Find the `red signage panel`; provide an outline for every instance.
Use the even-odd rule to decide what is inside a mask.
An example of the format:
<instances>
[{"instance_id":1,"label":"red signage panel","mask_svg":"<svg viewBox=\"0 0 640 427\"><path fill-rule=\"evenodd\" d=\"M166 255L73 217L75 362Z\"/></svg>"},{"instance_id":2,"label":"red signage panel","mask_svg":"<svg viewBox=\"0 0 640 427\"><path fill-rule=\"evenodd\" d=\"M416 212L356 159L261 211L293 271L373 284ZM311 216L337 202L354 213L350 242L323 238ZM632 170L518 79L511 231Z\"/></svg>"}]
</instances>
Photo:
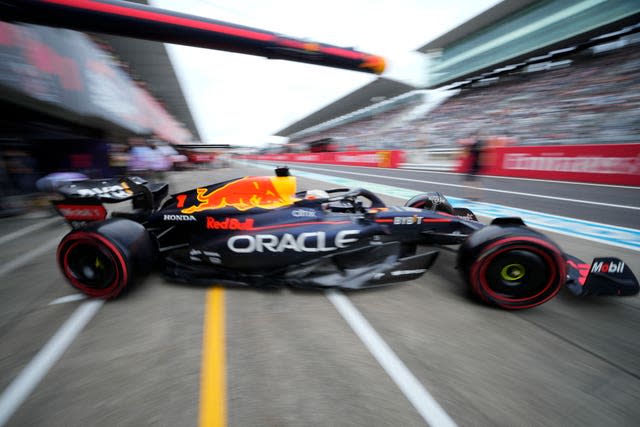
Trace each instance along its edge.
<instances>
[{"instance_id":1,"label":"red signage panel","mask_svg":"<svg viewBox=\"0 0 640 427\"><path fill-rule=\"evenodd\" d=\"M483 174L490 175L596 183L620 185L640 186L640 144L600 144L596 145L575 145L508 147L497 147L490 150L488 154L492 161L485 170Z\"/></svg>"},{"instance_id":2,"label":"red signage panel","mask_svg":"<svg viewBox=\"0 0 640 427\"><path fill-rule=\"evenodd\" d=\"M375 151L360 151L338 152L306 153L292 153L238 156L239 158L274 161L329 164L372 167L393 168L399 167L400 163L404 162L404 152L401 150L379 150Z\"/></svg>"}]
</instances>

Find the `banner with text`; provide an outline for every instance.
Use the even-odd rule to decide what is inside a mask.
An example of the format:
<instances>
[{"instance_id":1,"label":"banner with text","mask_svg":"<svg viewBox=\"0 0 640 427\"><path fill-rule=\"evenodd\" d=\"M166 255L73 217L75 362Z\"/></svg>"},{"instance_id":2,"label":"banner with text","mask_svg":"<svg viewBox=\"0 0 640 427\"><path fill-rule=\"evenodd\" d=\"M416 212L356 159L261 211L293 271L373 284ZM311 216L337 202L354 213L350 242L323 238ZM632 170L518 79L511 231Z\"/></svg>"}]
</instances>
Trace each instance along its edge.
<instances>
[{"instance_id":1,"label":"banner with text","mask_svg":"<svg viewBox=\"0 0 640 427\"><path fill-rule=\"evenodd\" d=\"M404 160L404 152L400 150L379 150L375 151L360 151L338 152L306 153L294 153L251 155L236 156L239 158L253 160L262 160L284 162L318 163L357 166L392 168L397 168Z\"/></svg>"},{"instance_id":2,"label":"banner with text","mask_svg":"<svg viewBox=\"0 0 640 427\"><path fill-rule=\"evenodd\" d=\"M485 165L481 174L489 175L582 182L622 185L640 186L640 144L604 144L592 145L524 146L516 146L496 147L488 149L483 157ZM463 156L457 170L459 172L466 172L465 162Z\"/></svg>"}]
</instances>

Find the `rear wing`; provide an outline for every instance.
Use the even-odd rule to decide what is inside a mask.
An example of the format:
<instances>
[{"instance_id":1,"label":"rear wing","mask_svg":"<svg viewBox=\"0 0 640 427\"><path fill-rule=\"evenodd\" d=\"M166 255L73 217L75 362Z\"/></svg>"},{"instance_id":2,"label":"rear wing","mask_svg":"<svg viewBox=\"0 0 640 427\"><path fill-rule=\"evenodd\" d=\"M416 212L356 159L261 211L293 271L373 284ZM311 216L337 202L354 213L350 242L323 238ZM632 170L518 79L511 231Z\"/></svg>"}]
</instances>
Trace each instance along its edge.
<instances>
[{"instance_id":1,"label":"rear wing","mask_svg":"<svg viewBox=\"0 0 640 427\"><path fill-rule=\"evenodd\" d=\"M55 191L62 195L64 199L51 201L57 211L75 228L91 221L100 221L106 219L108 213L103 204L108 203L117 203L132 200L134 211L130 216L139 216L150 213L158 209L162 200L168 195L168 183L150 183L138 176L120 178L104 179L91 179L78 181L66 182L56 187Z\"/></svg>"},{"instance_id":2,"label":"rear wing","mask_svg":"<svg viewBox=\"0 0 640 427\"><path fill-rule=\"evenodd\" d=\"M570 255L565 255L567 262L567 279L566 286L575 296L586 296L590 295L597 296L630 296L638 294L640 290L640 286L637 279L626 263L618 258L610 257L595 258L591 264L585 263L579 259Z\"/></svg>"},{"instance_id":3,"label":"rear wing","mask_svg":"<svg viewBox=\"0 0 640 427\"><path fill-rule=\"evenodd\" d=\"M134 176L134 177L103 179L91 179L76 181L66 182L56 187L56 191L62 195L67 199L92 199L101 203L116 203L131 199L144 191L143 188L148 182L140 177Z\"/></svg>"}]
</instances>

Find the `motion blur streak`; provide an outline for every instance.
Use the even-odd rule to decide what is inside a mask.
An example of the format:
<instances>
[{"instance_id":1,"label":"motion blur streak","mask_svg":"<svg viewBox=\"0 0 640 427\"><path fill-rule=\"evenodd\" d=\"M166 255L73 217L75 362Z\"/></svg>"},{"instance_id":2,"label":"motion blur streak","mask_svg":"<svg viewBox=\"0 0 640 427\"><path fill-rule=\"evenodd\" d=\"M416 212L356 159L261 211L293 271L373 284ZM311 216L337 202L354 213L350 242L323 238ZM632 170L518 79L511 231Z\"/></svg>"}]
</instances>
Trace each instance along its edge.
<instances>
[{"instance_id":1,"label":"motion blur streak","mask_svg":"<svg viewBox=\"0 0 640 427\"><path fill-rule=\"evenodd\" d=\"M427 423L433 427L456 427L455 423L386 343L343 293L336 291L327 291L326 295L331 302L367 348Z\"/></svg>"},{"instance_id":2,"label":"motion blur streak","mask_svg":"<svg viewBox=\"0 0 640 427\"><path fill-rule=\"evenodd\" d=\"M25 227L17 231L8 234L4 236L0 237L0 245L5 243L16 239L24 235L45 227L52 224L56 223L61 222L61 218L56 217L41 221L31 225L32 226Z\"/></svg>"},{"instance_id":3,"label":"motion blur streak","mask_svg":"<svg viewBox=\"0 0 640 427\"><path fill-rule=\"evenodd\" d=\"M81 300L87 299L87 296L84 294L74 294L58 298L49 303L48 305L53 305L64 304Z\"/></svg>"},{"instance_id":4,"label":"motion blur streak","mask_svg":"<svg viewBox=\"0 0 640 427\"><path fill-rule=\"evenodd\" d=\"M4 276L9 273L27 264L36 258L54 249L58 244L63 235L60 235L52 240L48 241L37 248L18 257L1 266L0 269L0 277Z\"/></svg>"},{"instance_id":5,"label":"motion blur streak","mask_svg":"<svg viewBox=\"0 0 640 427\"><path fill-rule=\"evenodd\" d=\"M295 39L272 32L181 13L177 13L139 3L109 0L2 0L0 4L0 16L2 20L23 22L77 30L103 33L218 50L256 55L272 59L280 59L377 74L381 74L385 69L385 60L381 57L347 48Z\"/></svg>"},{"instance_id":6,"label":"motion blur streak","mask_svg":"<svg viewBox=\"0 0 640 427\"><path fill-rule=\"evenodd\" d=\"M53 366L59 359L83 329L103 305L105 300L92 300L81 304L71 316L7 388L0 397L0 427L4 426L13 414L20 406Z\"/></svg>"},{"instance_id":7,"label":"motion blur streak","mask_svg":"<svg viewBox=\"0 0 640 427\"><path fill-rule=\"evenodd\" d=\"M225 353L224 290L220 287L216 287L207 292L204 322L202 360L201 373L200 414L199 427L221 427L226 425L226 402L225 389L226 385L225 372Z\"/></svg>"}]
</instances>

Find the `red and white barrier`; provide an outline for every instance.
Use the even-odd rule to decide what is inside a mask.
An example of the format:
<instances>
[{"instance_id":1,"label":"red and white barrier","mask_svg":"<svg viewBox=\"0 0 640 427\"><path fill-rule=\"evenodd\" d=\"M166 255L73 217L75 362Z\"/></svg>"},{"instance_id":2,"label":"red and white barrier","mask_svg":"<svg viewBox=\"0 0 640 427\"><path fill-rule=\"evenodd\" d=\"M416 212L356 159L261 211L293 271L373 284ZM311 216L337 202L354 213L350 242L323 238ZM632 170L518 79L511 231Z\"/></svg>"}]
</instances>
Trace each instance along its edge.
<instances>
[{"instance_id":1,"label":"red and white barrier","mask_svg":"<svg viewBox=\"0 0 640 427\"><path fill-rule=\"evenodd\" d=\"M255 160L262 160L282 162L293 162L330 164L356 166L396 168L404 161L404 152L401 150L378 150L376 151L360 151L338 152L306 153L292 153L236 156L236 158Z\"/></svg>"}]
</instances>

